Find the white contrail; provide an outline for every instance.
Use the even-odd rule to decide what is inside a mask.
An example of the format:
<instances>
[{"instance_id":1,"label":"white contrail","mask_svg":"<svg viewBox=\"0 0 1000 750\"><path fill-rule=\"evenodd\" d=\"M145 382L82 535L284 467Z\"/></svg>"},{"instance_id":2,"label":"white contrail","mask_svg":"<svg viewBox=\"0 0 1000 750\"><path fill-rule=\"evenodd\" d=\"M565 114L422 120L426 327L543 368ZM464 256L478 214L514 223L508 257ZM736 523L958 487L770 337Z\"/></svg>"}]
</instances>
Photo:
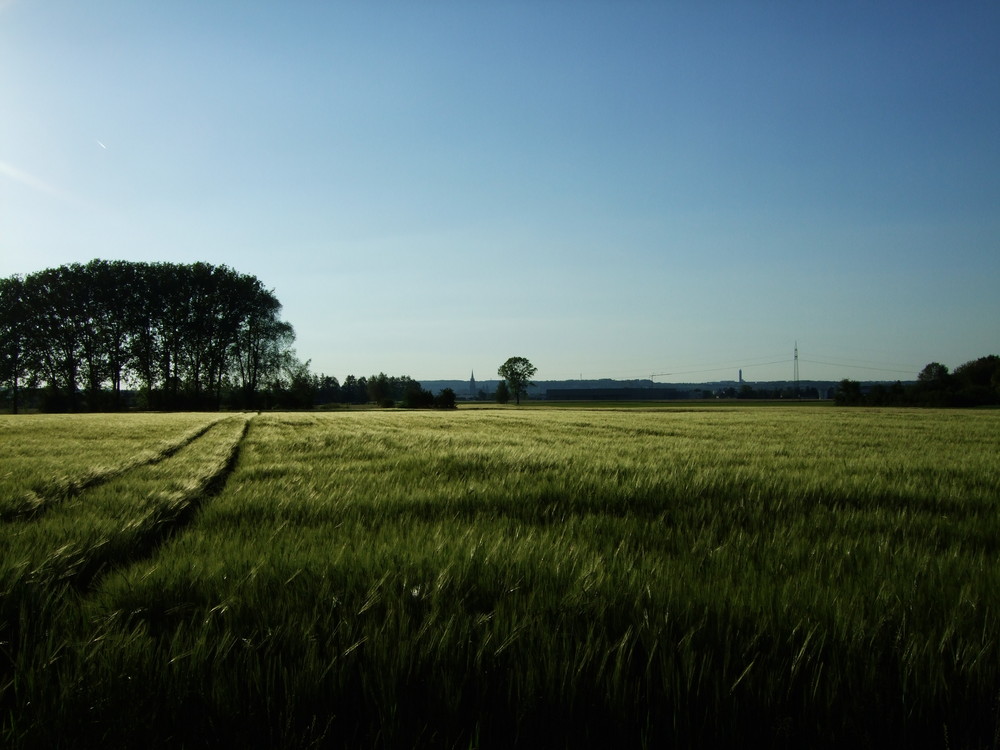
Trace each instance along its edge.
<instances>
[{"instance_id":1,"label":"white contrail","mask_svg":"<svg viewBox=\"0 0 1000 750\"><path fill-rule=\"evenodd\" d=\"M108 148L107 147L102 141L98 140L97 139L97 143L101 148L106 150Z\"/></svg>"},{"instance_id":2,"label":"white contrail","mask_svg":"<svg viewBox=\"0 0 1000 750\"><path fill-rule=\"evenodd\" d=\"M24 185L58 199L76 202L76 199L71 195L49 184L43 180L13 166L3 161L0 161L0 174L4 175Z\"/></svg>"}]
</instances>

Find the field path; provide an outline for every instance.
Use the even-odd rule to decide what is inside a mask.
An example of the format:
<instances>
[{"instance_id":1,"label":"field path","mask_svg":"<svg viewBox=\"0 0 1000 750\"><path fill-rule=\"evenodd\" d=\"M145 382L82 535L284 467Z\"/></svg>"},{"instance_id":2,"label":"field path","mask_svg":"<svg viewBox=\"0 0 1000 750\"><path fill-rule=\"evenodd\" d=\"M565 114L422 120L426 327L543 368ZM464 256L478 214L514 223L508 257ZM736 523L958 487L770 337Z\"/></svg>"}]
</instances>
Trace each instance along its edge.
<instances>
[{"instance_id":1,"label":"field path","mask_svg":"<svg viewBox=\"0 0 1000 750\"><path fill-rule=\"evenodd\" d=\"M116 466L94 466L79 474L58 477L36 485L19 496L0 502L0 522L38 516L60 502L77 496L86 490L106 483L136 469L166 460L204 435L222 419L213 419L190 430L176 440L166 441L158 447L138 453L128 460Z\"/></svg>"},{"instance_id":2,"label":"field path","mask_svg":"<svg viewBox=\"0 0 1000 750\"><path fill-rule=\"evenodd\" d=\"M195 455L181 467L176 467L171 459L156 466L165 470L164 489L154 492L151 498L154 508L145 516L130 520L125 527L128 532L125 546L116 549L115 554L97 556L92 562L81 567L73 581L78 588L91 588L98 578L115 569L151 557L162 543L188 525L202 505L223 490L229 477L236 465L252 419L243 417L221 422L210 445L202 445L200 440L191 444Z\"/></svg>"},{"instance_id":3,"label":"field path","mask_svg":"<svg viewBox=\"0 0 1000 750\"><path fill-rule=\"evenodd\" d=\"M29 670L37 657L54 663L68 641L67 629L74 620L78 598L69 594L74 591L86 595L105 574L153 555L165 540L182 530L206 501L221 492L236 464L252 418L242 415L214 421L158 453L157 459L138 462L127 470L103 474L60 502L49 505L46 512L0 525L0 713L8 714L17 703L14 689L18 674ZM49 643L51 648L33 649L25 647L30 643Z\"/></svg>"},{"instance_id":4,"label":"field path","mask_svg":"<svg viewBox=\"0 0 1000 750\"><path fill-rule=\"evenodd\" d=\"M236 464L251 421L242 415L213 422L158 453L156 460L145 460L124 470L106 474L56 503L48 503L46 513L30 515L31 523L16 523L0 539L3 563L0 567L0 598L13 579L44 585L65 582L84 589L107 571L150 555L161 542L188 523L200 505L220 491Z\"/></svg>"}]
</instances>

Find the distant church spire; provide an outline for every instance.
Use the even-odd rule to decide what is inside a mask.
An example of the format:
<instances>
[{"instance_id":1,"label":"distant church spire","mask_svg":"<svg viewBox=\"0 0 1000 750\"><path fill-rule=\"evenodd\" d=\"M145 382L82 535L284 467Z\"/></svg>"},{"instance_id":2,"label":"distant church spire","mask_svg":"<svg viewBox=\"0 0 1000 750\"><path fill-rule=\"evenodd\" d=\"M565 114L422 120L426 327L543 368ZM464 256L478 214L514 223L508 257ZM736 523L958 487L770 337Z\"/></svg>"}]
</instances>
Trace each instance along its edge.
<instances>
[{"instance_id":1,"label":"distant church spire","mask_svg":"<svg viewBox=\"0 0 1000 750\"><path fill-rule=\"evenodd\" d=\"M470 376L469 395L471 398L475 398L477 394L476 387L476 383L473 369Z\"/></svg>"}]
</instances>

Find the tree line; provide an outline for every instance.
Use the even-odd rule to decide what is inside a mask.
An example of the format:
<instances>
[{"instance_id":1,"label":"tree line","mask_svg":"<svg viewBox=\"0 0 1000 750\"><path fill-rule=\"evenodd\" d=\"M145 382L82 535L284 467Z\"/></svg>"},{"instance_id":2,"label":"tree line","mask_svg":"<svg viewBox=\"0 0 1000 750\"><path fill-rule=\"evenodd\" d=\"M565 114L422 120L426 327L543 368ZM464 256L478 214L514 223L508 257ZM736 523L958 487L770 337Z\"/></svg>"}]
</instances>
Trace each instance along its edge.
<instances>
[{"instance_id":1,"label":"tree line","mask_svg":"<svg viewBox=\"0 0 1000 750\"><path fill-rule=\"evenodd\" d=\"M754 387L745 383L737 390L734 386L719 390L719 397L746 400L784 400L799 399L816 400L821 397L819 388L812 386L805 386L801 387L789 386L772 388Z\"/></svg>"},{"instance_id":2,"label":"tree line","mask_svg":"<svg viewBox=\"0 0 1000 750\"><path fill-rule=\"evenodd\" d=\"M436 395L421 386L420 382L408 376L388 376L382 372L369 377L348 375L341 384L336 377L321 374L312 376L310 395L312 405L343 404L375 404L382 407L425 408L456 408L456 395L452 388L446 388Z\"/></svg>"},{"instance_id":3,"label":"tree line","mask_svg":"<svg viewBox=\"0 0 1000 750\"><path fill-rule=\"evenodd\" d=\"M293 357L293 326L280 319L281 303L258 279L224 266L95 260L85 264L70 264L25 275L0 279L0 386L11 410L17 412L27 396L41 409L51 411L111 410L126 407L125 392L137 393L137 407L152 409L217 409L224 406L257 408L263 400L286 397L288 389L305 376L307 367Z\"/></svg>"},{"instance_id":4,"label":"tree line","mask_svg":"<svg viewBox=\"0 0 1000 750\"><path fill-rule=\"evenodd\" d=\"M877 384L867 387L862 386L859 382L847 379L841 381L835 395L836 403L843 405L968 407L1000 404L1000 356L990 355L964 363L951 373L947 366L936 362L928 363L919 374L916 382L907 385L897 382L891 385Z\"/></svg>"}]
</instances>

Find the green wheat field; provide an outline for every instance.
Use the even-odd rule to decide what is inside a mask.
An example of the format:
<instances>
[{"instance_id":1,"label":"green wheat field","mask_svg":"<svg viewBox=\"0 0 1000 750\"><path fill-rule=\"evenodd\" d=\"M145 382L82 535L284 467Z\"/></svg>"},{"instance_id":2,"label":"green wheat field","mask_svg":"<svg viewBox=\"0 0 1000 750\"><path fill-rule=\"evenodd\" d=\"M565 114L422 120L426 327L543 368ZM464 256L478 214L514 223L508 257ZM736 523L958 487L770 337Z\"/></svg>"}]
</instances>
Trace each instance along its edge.
<instances>
[{"instance_id":1,"label":"green wheat field","mask_svg":"<svg viewBox=\"0 0 1000 750\"><path fill-rule=\"evenodd\" d=\"M0 416L0 746L15 749L72 747L428 748L771 747L1000 747L1000 410L842 409L810 406L675 406L621 408L464 408L451 412L380 410L312 413Z\"/></svg>"}]
</instances>

